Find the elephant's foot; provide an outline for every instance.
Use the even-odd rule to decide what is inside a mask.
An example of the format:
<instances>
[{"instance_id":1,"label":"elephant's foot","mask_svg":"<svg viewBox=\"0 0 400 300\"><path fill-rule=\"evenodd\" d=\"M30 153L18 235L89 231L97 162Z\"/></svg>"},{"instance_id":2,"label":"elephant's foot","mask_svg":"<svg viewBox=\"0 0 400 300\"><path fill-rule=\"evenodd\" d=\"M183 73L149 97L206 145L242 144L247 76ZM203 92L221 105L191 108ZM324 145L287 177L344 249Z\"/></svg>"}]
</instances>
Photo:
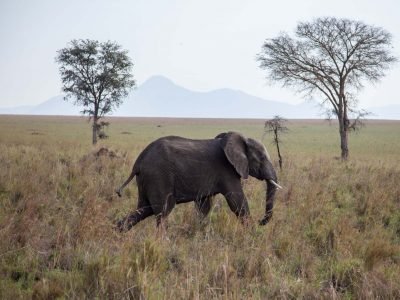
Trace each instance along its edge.
<instances>
[{"instance_id":1,"label":"elephant's foot","mask_svg":"<svg viewBox=\"0 0 400 300\"><path fill-rule=\"evenodd\" d=\"M128 226L127 222L127 218L126 218L124 219L123 219L117 222L114 228L114 229L120 233L127 232L130 228Z\"/></svg>"},{"instance_id":2,"label":"elephant's foot","mask_svg":"<svg viewBox=\"0 0 400 300\"><path fill-rule=\"evenodd\" d=\"M267 212L263 218L259 221L259 225L265 226L263 225L265 225L269 222L272 217L272 211L268 211L270 212Z\"/></svg>"},{"instance_id":3,"label":"elephant's foot","mask_svg":"<svg viewBox=\"0 0 400 300\"><path fill-rule=\"evenodd\" d=\"M160 238L158 239L169 241L169 239L167 235L168 222L166 217L163 217L161 214L156 217L157 227L157 238Z\"/></svg>"}]
</instances>

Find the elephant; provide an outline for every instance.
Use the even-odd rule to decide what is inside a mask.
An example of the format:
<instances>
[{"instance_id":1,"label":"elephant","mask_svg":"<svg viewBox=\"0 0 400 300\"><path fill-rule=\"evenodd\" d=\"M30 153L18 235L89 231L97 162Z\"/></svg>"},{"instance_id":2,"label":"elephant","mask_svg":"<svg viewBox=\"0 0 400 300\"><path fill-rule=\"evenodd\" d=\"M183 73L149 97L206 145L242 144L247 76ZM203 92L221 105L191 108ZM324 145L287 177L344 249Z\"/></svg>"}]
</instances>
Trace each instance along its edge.
<instances>
[{"instance_id":1,"label":"elephant","mask_svg":"<svg viewBox=\"0 0 400 300\"><path fill-rule=\"evenodd\" d=\"M128 178L116 192L120 198L124 187L136 176L138 191L138 203L135 211L117 223L117 228L122 232L130 229L139 222L152 215L156 215L157 227L164 222L169 214L176 204L194 201L197 209L203 217L207 216L212 206L212 197L217 194L222 194L225 198L231 211L237 216L242 223L248 222L250 215L248 203L242 188L241 178L247 179L249 175L265 182L267 186L265 216L259 221L260 225L266 225L272 216L272 212L276 190L281 187L277 182L277 177L268 153L263 144L251 138L247 138L236 132L219 133L214 139L195 140L176 136L162 137L149 144L139 155Z\"/></svg>"}]
</instances>

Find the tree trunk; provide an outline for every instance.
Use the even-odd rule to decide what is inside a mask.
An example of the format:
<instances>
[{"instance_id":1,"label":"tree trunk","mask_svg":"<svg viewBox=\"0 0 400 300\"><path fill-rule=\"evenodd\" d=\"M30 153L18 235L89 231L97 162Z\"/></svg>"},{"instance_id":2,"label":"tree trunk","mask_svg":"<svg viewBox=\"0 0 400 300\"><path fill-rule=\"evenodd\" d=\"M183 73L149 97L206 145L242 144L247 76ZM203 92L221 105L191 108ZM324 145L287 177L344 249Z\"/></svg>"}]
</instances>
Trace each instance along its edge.
<instances>
[{"instance_id":1,"label":"tree trunk","mask_svg":"<svg viewBox=\"0 0 400 300\"><path fill-rule=\"evenodd\" d=\"M349 153L348 146L348 138L349 122L347 112L348 109L347 104L345 93L344 91L345 89L343 80L341 80L340 85L339 105L338 110L339 131L340 135L341 145L341 158L344 162L348 160Z\"/></svg>"},{"instance_id":2,"label":"tree trunk","mask_svg":"<svg viewBox=\"0 0 400 300\"><path fill-rule=\"evenodd\" d=\"M278 152L279 162L280 169L282 172L282 165L283 161L281 155L279 146L279 142L277 138L276 140L277 152Z\"/></svg>"},{"instance_id":3,"label":"tree trunk","mask_svg":"<svg viewBox=\"0 0 400 300\"><path fill-rule=\"evenodd\" d=\"M96 145L97 143L97 132L99 128L98 126L98 122L99 118L98 115L99 107L99 103L97 99L96 95L92 95L94 96L94 109L93 120L92 137L92 145Z\"/></svg>"},{"instance_id":4,"label":"tree trunk","mask_svg":"<svg viewBox=\"0 0 400 300\"><path fill-rule=\"evenodd\" d=\"M282 172L282 167L283 161L281 155L280 156L279 145L278 147L278 151L279 163L280 169Z\"/></svg>"},{"instance_id":5,"label":"tree trunk","mask_svg":"<svg viewBox=\"0 0 400 300\"><path fill-rule=\"evenodd\" d=\"M347 108L344 104L344 106L340 111L338 118L339 122L339 129L341 144L341 159L345 161L349 160L348 159L349 154L348 143L348 137L349 121L347 117Z\"/></svg>"},{"instance_id":6,"label":"tree trunk","mask_svg":"<svg viewBox=\"0 0 400 300\"><path fill-rule=\"evenodd\" d=\"M95 145L97 144L97 132L98 126L97 121L98 121L97 117L93 117L92 134L92 144Z\"/></svg>"},{"instance_id":7,"label":"tree trunk","mask_svg":"<svg viewBox=\"0 0 400 300\"><path fill-rule=\"evenodd\" d=\"M346 161L348 158L349 153L348 146L348 133L345 127L346 126L340 126L340 130L341 148L341 158Z\"/></svg>"}]
</instances>

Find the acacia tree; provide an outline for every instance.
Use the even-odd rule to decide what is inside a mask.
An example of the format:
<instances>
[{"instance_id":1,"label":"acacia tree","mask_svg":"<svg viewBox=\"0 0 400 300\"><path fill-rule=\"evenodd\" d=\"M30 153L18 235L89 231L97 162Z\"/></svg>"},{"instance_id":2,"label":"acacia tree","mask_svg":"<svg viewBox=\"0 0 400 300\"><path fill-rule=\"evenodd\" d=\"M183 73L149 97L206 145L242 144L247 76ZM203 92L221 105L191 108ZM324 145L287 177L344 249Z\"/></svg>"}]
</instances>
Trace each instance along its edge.
<instances>
[{"instance_id":1,"label":"acacia tree","mask_svg":"<svg viewBox=\"0 0 400 300\"><path fill-rule=\"evenodd\" d=\"M278 115L275 115L272 120L267 120L265 123L264 129L266 133L270 131L273 135L273 142L276 146L279 159L279 164L281 171L282 169L283 160L282 158L280 150L279 143L282 143L281 137L281 133L286 133L289 129L283 124L287 122L287 119L284 118Z\"/></svg>"},{"instance_id":2,"label":"acacia tree","mask_svg":"<svg viewBox=\"0 0 400 300\"><path fill-rule=\"evenodd\" d=\"M104 116L112 111L120 105L131 89L135 84L131 71L133 65L127 54L127 50L122 50L120 45L109 41L102 43L95 40L72 40L67 47L57 51L56 62L60 65L59 69L63 85L62 89L66 94L64 98L66 100L74 98L74 105L83 106L82 113L88 115L93 120L92 129L92 143L96 145L99 129L98 121Z\"/></svg>"},{"instance_id":3,"label":"acacia tree","mask_svg":"<svg viewBox=\"0 0 400 300\"><path fill-rule=\"evenodd\" d=\"M275 38L267 39L263 44L261 53L257 57L261 68L267 71L267 77L272 81L282 82L283 87L291 87L307 96L318 94L322 95L323 104L327 104L338 118L341 147L341 156L343 160L347 160L349 154L348 143L348 133L355 125L350 122L349 114L357 111L356 93L363 87L363 82L376 82L384 76L385 72L396 60L391 51L391 34L379 27L371 26L359 21L328 17L316 19L312 22L300 22L296 29L294 38L284 33Z\"/></svg>"}]
</instances>

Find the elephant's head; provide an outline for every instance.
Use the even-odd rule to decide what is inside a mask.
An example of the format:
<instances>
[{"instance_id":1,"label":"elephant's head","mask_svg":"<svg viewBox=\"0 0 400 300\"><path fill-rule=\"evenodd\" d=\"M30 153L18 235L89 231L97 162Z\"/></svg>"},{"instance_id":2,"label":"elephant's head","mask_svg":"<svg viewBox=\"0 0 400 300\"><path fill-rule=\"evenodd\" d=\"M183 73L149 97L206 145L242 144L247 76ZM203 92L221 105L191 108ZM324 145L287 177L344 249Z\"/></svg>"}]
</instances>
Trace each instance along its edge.
<instances>
[{"instance_id":1,"label":"elephant's head","mask_svg":"<svg viewBox=\"0 0 400 300\"><path fill-rule=\"evenodd\" d=\"M229 162L232 164L236 171L242 178L247 179L249 175L260 180L265 180L267 185L266 202L266 210L265 215L260 222L261 225L265 225L268 222L272 215L272 211L275 194L277 188L282 188L277 183L277 177L268 153L264 145L256 140L250 138L246 138L241 134L234 132L220 133L216 138L221 139L221 145Z\"/></svg>"}]
</instances>

